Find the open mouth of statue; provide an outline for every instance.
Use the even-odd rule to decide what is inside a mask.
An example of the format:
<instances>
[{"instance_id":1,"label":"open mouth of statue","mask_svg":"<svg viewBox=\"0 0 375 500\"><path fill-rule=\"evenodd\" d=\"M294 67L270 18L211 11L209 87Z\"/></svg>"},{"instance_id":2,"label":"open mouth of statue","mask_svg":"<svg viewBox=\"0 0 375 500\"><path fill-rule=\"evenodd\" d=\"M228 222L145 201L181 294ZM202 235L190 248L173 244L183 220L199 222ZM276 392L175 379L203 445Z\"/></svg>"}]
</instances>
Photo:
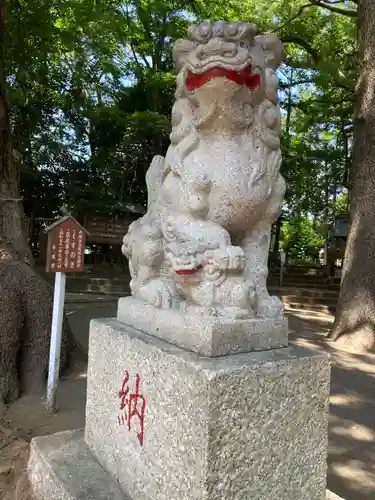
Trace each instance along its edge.
<instances>
[{"instance_id":1,"label":"open mouth of statue","mask_svg":"<svg viewBox=\"0 0 375 500\"><path fill-rule=\"evenodd\" d=\"M175 272L177 275L184 276L194 275L202 269L202 266L198 265L200 266L193 268L183 268L175 270Z\"/></svg>"},{"instance_id":2,"label":"open mouth of statue","mask_svg":"<svg viewBox=\"0 0 375 500\"><path fill-rule=\"evenodd\" d=\"M212 68L206 72L200 74L196 74L189 71L186 82L187 90L190 92L205 85L209 81L219 77L228 79L240 85L244 85L253 90L259 87L260 83L260 74L252 74L252 66L250 65L239 71L230 70L219 67Z\"/></svg>"}]
</instances>

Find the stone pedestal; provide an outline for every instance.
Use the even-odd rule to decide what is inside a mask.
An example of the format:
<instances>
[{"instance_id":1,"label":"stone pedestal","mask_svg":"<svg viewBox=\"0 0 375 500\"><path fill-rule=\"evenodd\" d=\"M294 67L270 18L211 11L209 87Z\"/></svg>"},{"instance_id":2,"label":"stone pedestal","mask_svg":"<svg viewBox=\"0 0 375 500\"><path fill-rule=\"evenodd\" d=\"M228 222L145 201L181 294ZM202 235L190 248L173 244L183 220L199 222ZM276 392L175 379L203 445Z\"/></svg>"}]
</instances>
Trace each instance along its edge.
<instances>
[{"instance_id":1,"label":"stone pedestal","mask_svg":"<svg viewBox=\"0 0 375 500\"><path fill-rule=\"evenodd\" d=\"M86 427L84 432L63 433L33 440L29 468L30 480L38 500L62 499L165 500L322 500L326 498L327 421L330 369L328 356L301 348L291 347L212 358L203 357L129 327L113 319L92 321L90 331ZM81 475L87 478L83 481L78 480Z\"/></svg>"},{"instance_id":2,"label":"stone pedestal","mask_svg":"<svg viewBox=\"0 0 375 500\"><path fill-rule=\"evenodd\" d=\"M323 500L325 495L327 442L327 412L330 370L328 356L293 347L214 358L203 357L126 326L113 319L91 322L85 438L69 437L66 453L70 454L72 464L93 462L96 471L102 470L93 487L100 495L87 498L119 498L119 492L133 500L220 500L224 498L236 500ZM31 482L40 499L57 498L51 495L51 483L46 486L47 476L41 473L40 449L47 453L52 467L62 460L62 450L57 453L59 437L46 437L37 447L34 442L29 466ZM68 485L68 472L57 467ZM59 498L86 498L81 492L79 496L59 496ZM112 491L111 496L102 496L104 491ZM50 452L56 445L56 454ZM107 482L101 477L108 475Z\"/></svg>"},{"instance_id":3,"label":"stone pedestal","mask_svg":"<svg viewBox=\"0 0 375 500\"><path fill-rule=\"evenodd\" d=\"M100 462L118 481L122 489L133 499L148 500L220 500L224 499L247 500L322 500L326 492L327 420L330 369L328 356L293 347L214 358L201 357L112 320L94 320L91 325L85 440Z\"/></svg>"}]
</instances>

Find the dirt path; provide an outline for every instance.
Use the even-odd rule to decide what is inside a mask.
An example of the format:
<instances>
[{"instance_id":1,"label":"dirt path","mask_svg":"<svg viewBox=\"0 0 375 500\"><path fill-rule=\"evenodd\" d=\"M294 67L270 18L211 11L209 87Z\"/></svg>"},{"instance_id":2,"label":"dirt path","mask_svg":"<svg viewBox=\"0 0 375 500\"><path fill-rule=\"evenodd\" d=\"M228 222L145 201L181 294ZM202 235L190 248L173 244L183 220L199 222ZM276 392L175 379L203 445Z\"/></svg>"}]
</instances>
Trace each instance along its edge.
<instances>
[{"instance_id":1,"label":"dirt path","mask_svg":"<svg viewBox=\"0 0 375 500\"><path fill-rule=\"evenodd\" d=\"M319 318L313 317L301 319L290 314L290 337L293 342L316 349L325 349L330 353L332 366L329 429L328 484L329 489L346 500L375 500L375 353L369 353L365 355L352 354L337 350L321 343L329 329L334 317Z\"/></svg>"},{"instance_id":2,"label":"dirt path","mask_svg":"<svg viewBox=\"0 0 375 500\"><path fill-rule=\"evenodd\" d=\"M52 415L47 412L44 405L44 394L23 397L9 407L0 420L0 500L34 500L30 492L26 474L29 452L29 441L36 436L50 434L70 429L84 428L86 389L86 376L87 366L85 354L79 349L74 354L71 370L61 381L58 396L59 413Z\"/></svg>"},{"instance_id":3,"label":"dirt path","mask_svg":"<svg viewBox=\"0 0 375 500\"><path fill-rule=\"evenodd\" d=\"M2 500L31 500L32 498L28 487L27 480L26 470L29 453L29 438L22 430L12 429L0 420L0 496Z\"/></svg>"}]
</instances>

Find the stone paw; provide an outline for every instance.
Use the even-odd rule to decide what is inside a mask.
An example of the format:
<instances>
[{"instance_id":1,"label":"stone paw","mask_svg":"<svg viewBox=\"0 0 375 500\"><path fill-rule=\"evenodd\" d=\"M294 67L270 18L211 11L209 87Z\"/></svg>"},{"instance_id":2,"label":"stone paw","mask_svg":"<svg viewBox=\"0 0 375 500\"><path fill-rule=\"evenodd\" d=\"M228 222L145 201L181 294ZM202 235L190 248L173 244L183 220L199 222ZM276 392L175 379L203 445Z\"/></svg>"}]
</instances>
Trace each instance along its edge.
<instances>
[{"instance_id":1,"label":"stone paw","mask_svg":"<svg viewBox=\"0 0 375 500\"><path fill-rule=\"evenodd\" d=\"M251 318L255 315L251 309L244 309L240 307L236 307L234 306L232 307L227 307L220 310L220 314L218 315L232 319L244 319Z\"/></svg>"},{"instance_id":2,"label":"stone paw","mask_svg":"<svg viewBox=\"0 0 375 500\"><path fill-rule=\"evenodd\" d=\"M237 271L243 270L245 263L245 256L244 252L242 248L238 246L231 246L227 248L228 256L228 270Z\"/></svg>"},{"instance_id":3,"label":"stone paw","mask_svg":"<svg viewBox=\"0 0 375 500\"><path fill-rule=\"evenodd\" d=\"M279 298L275 296L270 296L268 295L258 299L257 310L258 315L265 317L274 317L281 316L284 312L284 304Z\"/></svg>"},{"instance_id":4,"label":"stone paw","mask_svg":"<svg viewBox=\"0 0 375 500\"><path fill-rule=\"evenodd\" d=\"M170 309L173 305L173 301L176 300L176 292L174 288L170 286L161 279L155 279L140 287L137 293L133 294L139 299L144 301L157 308Z\"/></svg>"},{"instance_id":5,"label":"stone paw","mask_svg":"<svg viewBox=\"0 0 375 500\"><path fill-rule=\"evenodd\" d=\"M157 308L165 307L163 306L168 300L170 294L161 280L153 280L142 286L135 295L139 299L144 301Z\"/></svg>"}]
</instances>

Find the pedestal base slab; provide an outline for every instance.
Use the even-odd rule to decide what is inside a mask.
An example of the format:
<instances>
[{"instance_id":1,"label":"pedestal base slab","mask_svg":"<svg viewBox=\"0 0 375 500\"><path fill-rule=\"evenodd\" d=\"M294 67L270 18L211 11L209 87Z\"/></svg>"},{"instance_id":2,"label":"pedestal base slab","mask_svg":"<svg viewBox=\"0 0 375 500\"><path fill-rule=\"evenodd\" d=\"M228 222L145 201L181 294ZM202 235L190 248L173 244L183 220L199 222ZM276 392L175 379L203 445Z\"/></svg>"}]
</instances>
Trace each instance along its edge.
<instances>
[{"instance_id":1,"label":"pedestal base slab","mask_svg":"<svg viewBox=\"0 0 375 500\"><path fill-rule=\"evenodd\" d=\"M232 319L220 317L201 316L185 314L173 309L158 309L133 297L126 297L119 300L117 318L121 322L129 326L143 331L148 334L159 338L185 349L196 352L203 356L208 356L212 357L244 352L269 350L288 346L288 323L287 318L283 317L277 319L267 318Z\"/></svg>"},{"instance_id":2,"label":"pedestal base slab","mask_svg":"<svg viewBox=\"0 0 375 500\"><path fill-rule=\"evenodd\" d=\"M28 469L30 481L36 500L131 500L128 496L122 492L117 483L110 475L97 461L94 455L84 442L82 429L77 431L67 431L53 435L34 438L31 443L30 458ZM344 500L331 492L327 491L326 500Z\"/></svg>"}]
</instances>

